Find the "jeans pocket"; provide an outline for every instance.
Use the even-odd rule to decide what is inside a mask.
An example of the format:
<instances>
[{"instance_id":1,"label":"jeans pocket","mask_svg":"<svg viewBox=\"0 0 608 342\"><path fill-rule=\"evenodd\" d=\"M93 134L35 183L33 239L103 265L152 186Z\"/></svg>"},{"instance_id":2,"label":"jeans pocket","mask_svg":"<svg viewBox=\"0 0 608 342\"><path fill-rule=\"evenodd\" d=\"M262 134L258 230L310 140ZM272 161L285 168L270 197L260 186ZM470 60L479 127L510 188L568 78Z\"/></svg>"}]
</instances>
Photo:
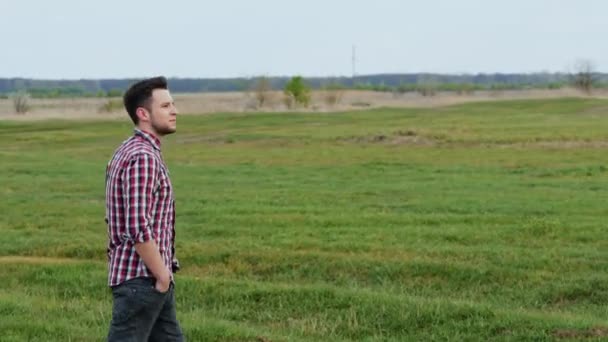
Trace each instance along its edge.
<instances>
[{"instance_id":1,"label":"jeans pocket","mask_svg":"<svg viewBox=\"0 0 608 342\"><path fill-rule=\"evenodd\" d=\"M171 290L173 285L171 283L167 291L163 292L162 292L157 289L155 283L152 287L153 292L157 294L158 295L162 296L166 296Z\"/></svg>"}]
</instances>

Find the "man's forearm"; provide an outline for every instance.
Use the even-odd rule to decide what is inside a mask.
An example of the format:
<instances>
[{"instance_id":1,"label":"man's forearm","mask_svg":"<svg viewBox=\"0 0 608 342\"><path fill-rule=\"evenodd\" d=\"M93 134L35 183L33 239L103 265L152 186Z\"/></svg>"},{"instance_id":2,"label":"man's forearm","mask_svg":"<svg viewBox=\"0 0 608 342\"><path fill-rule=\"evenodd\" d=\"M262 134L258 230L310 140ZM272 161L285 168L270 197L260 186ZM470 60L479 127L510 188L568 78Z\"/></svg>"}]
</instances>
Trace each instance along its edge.
<instances>
[{"instance_id":1,"label":"man's forearm","mask_svg":"<svg viewBox=\"0 0 608 342\"><path fill-rule=\"evenodd\" d=\"M152 272L156 279L164 282L170 280L170 272L163 260L158 249L157 245L154 240L151 240L146 242L140 243L136 243L135 246L136 251L143 260L148 269Z\"/></svg>"}]
</instances>

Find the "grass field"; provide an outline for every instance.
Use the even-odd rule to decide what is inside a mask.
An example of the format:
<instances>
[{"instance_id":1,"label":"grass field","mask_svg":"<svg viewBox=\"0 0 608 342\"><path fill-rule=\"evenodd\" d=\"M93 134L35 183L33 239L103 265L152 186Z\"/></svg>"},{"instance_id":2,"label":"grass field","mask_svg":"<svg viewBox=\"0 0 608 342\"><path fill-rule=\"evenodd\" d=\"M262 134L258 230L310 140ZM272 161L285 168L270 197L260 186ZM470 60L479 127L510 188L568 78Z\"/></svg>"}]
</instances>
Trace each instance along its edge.
<instances>
[{"instance_id":1,"label":"grass field","mask_svg":"<svg viewBox=\"0 0 608 342\"><path fill-rule=\"evenodd\" d=\"M177 134L166 138L162 147L177 195L177 252L184 269L177 276L178 315L189 341L369 341L608 340L608 100L562 99L479 103L428 109L377 109L361 112L327 113L221 114L179 117ZM110 321L111 297L106 285L104 202L104 173L106 163L117 145L132 133L126 114L124 121L87 122L70 121L0 122L0 341L103 341Z\"/></svg>"}]
</instances>

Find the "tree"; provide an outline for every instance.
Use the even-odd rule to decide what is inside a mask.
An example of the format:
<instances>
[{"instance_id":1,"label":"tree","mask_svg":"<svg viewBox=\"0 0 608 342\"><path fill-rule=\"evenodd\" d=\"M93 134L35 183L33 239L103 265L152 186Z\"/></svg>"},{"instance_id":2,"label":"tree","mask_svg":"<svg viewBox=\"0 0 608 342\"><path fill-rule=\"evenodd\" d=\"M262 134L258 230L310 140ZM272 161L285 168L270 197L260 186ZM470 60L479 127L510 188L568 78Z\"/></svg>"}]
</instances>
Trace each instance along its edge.
<instances>
[{"instance_id":1,"label":"tree","mask_svg":"<svg viewBox=\"0 0 608 342\"><path fill-rule=\"evenodd\" d=\"M419 78L417 82L416 90L423 96L435 96L437 91L438 86L438 82L434 76L422 74Z\"/></svg>"},{"instance_id":2,"label":"tree","mask_svg":"<svg viewBox=\"0 0 608 342\"><path fill-rule=\"evenodd\" d=\"M15 111L19 114L24 114L30 110L29 99L30 101L30 94L24 90L21 90L17 92L12 94L11 95L11 99L12 99Z\"/></svg>"},{"instance_id":3,"label":"tree","mask_svg":"<svg viewBox=\"0 0 608 342\"><path fill-rule=\"evenodd\" d=\"M253 91L254 89L255 96L257 103L257 108L263 107L270 99L270 92L272 89L270 81L268 77L262 76L258 77L253 86Z\"/></svg>"},{"instance_id":4,"label":"tree","mask_svg":"<svg viewBox=\"0 0 608 342\"><path fill-rule=\"evenodd\" d=\"M576 61L574 67L574 71L571 75L572 83L574 87L586 93L586 94L590 94L592 90L595 80L596 75L595 71L595 67L592 61L584 59Z\"/></svg>"},{"instance_id":5,"label":"tree","mask_svg":"<svg viewBox=\"0 0 608 342\"><path fill-rule=\"evenodd\" d=\"M343 96L344 90L344 86L340 84L336 83L332 83L323 87L324 89L324 99L326 104L330 106L337 105L341 100Z\"/></svg>"},{"instance_id":6,"label":"tree","mask_svg":"<svg viewBox=\"0 0 608 342\"><path fill-rule=\"evenodd\" d=\"M310 87L306 84L301 76L293 76L290 80L285 86L284 91L289 101L286 101L287 104L293 103L302 105L306 107L310 104L311 96L311 92Z\"/></svg>"}]
</instances>

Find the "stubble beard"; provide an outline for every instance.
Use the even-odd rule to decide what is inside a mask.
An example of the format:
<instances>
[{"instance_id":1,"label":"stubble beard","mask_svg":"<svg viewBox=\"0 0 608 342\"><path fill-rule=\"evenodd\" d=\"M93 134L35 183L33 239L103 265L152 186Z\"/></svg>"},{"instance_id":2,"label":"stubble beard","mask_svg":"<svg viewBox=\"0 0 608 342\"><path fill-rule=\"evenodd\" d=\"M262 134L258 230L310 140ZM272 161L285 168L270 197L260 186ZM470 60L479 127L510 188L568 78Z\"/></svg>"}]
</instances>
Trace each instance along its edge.
<instances>
[{"instance_id":1,"label":"stubble beard","mask_svg":"<svg viewBox=\"0 0 608 342\"><path fill-rule=\"evenodd\" d=\"M159 136L163 136L175 133L176 131L176 127L172 127L171 124L173 123L169 122L165 125L158 124L153 121L151 123L152 128Z\"/></svg>"},{"instance_id":2,"label":"stubble beard","mask_svg":"<svg viewBox=\"0 0 608 342\"><path fill-rule=\"evenodd\" d=\"M153 127L156 132L160 135L163 136L175 133L176 132L176 128L168 127Z\"/></svg>"}]
</instances>

